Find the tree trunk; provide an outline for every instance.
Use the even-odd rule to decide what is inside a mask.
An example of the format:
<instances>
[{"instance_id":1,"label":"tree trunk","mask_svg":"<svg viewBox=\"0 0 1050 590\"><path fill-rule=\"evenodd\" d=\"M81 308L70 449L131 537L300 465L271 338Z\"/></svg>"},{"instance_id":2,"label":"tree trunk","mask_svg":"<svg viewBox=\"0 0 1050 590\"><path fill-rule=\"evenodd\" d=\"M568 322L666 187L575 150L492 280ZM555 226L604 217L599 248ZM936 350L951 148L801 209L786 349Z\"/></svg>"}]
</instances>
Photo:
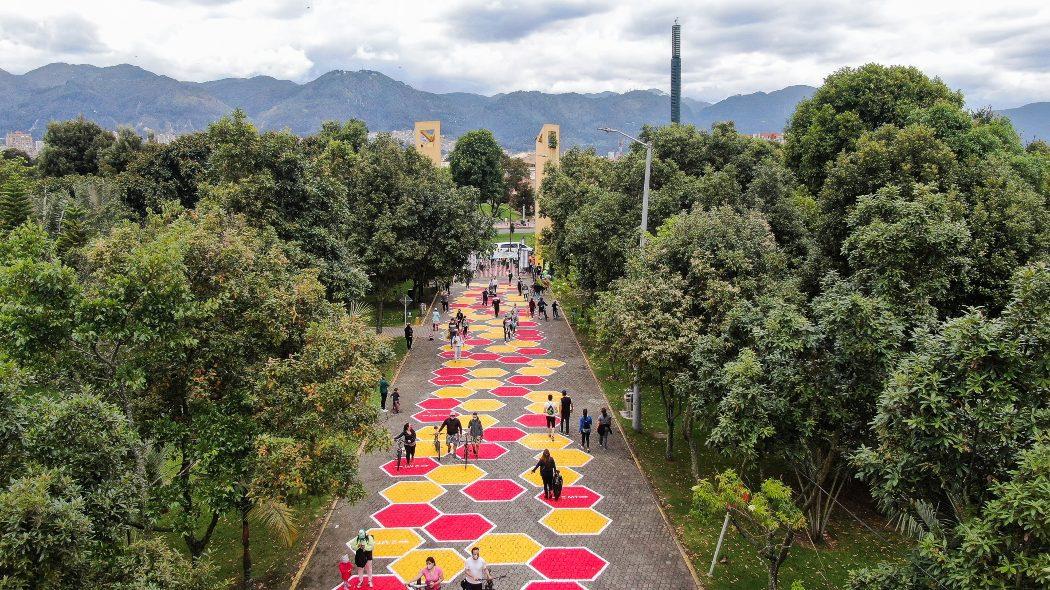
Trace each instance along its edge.
<instances>
[{"instance_id":1,"label":"tree trunk","mask_svg":"<svg viewBox=\"0 0 1050 590\"><path fill-rule=\"evenodd\" d=\"M667 421L668 433L667 431L666 443L665 458L669 461L673 459L674 441L674 418L670 416Z\"/></svg>"},{"instance_id":2,"label":"tree trunk","mask_svg":"<svg viewBox=\"0 0 1050 590\"><path fill-rule=\"evenodd\" d=\"M376 334L382 334L384 305L384 296L379 296L377 304L376 329Z\"/></svg>"},{"instance_id":3,"label":"tree trunk","mask_svg":"<svg viewBox=\"0 0 1050 590\"><path fill-rule=\"evenodd\" d=\"M243 582L242 589L249 590L252 586L252 563L250 551L250 529L248 517L250 506L242 504L241 511L242 541L242 562Z\"/></svg>"},{"instance_id":4,"label":"tree trunk","mask_svg":"<svg viewBox=\"0 0 1050 590\"><path fill-rule=\"evenodd\" d=\"M689 444L691 470L694 481L699 481L700 477L699 454L698 445L699 447L698 437L694 434L689 437Z\"/></svg>"},{"instance_id":5,"label":"tree trunk","mask_svg":"<svg viewBox=\"0 0 1050 590\"><path fill-rule=\"evenodd\" d=\"M768 581L767 590L778 590L779 586L778 577L780 564L775 560L771 560L767 562L768 570Z\"/></svg>"}]
</instances>

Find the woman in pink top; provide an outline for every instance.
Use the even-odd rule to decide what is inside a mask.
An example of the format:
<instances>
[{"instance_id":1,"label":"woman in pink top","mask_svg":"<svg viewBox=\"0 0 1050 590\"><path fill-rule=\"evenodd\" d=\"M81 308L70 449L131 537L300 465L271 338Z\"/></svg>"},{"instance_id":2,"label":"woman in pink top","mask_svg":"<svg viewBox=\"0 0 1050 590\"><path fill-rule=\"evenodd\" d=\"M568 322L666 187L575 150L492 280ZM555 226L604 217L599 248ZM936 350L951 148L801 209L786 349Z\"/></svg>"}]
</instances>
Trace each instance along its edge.
<instances>
[{"instance_id":1,"label":"woman in pink top","mask_svg":"<svg viewBox=\"0 0 1050 590\"><path fill-rule=\"evenodd\" d=\"M437 566L434 557L427 556L426 561L426 566L421 569L416 583L420 582L424 583L427 590L440 590L443 579L443 572L441 568Z\"/></svg>"}]
</instances>

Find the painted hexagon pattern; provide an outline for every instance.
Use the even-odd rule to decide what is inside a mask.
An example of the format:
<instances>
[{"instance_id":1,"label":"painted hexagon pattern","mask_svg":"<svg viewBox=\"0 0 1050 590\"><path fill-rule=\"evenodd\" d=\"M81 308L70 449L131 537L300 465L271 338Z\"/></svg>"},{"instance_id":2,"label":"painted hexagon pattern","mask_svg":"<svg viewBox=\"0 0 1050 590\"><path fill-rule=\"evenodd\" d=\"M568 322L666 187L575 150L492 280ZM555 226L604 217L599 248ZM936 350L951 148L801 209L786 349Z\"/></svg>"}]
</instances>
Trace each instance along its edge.
<instances>
[{"instance_id":1,"label":"painted hexagon pattern","mask_svg":"<svg viewBox=\"0 0 1050 590\"><path fill-rule=\"evenodd\" d=\"M480 514L446 514L438 517L424 527L424 531L433 539L439 542L462 541L475 541L493 529L496 525Z\"/></svg>"},{"instance_id":2,"label":"painted hexagon pattern","mask_svg":"<svg viewBox=\"0 0 1050 590\"><path fill-rule=\"evenodd\" d=\"M544 577L555 580L595 580L609 563L587 548L579 547L572 548L565 547L563 548L545 548L530 562L531 566Z\"/></svg>"},{"instance_id":3,"label":"painted hexagon pattern","mask_svg":"<svg viewBox=\"0 0 1050 590\"><path fill-rule=\"evenodd\" d=\"M373 519L383 527L396 528L402 527L407 528L422 527L440 515L439 511L429 504L391 504L372 515Z\"/></svg>"},{"instance_id":4,"label":"painted hexagon pattern","mask_svg":"<svg viewBox=\"0 0 1050 590\"><path fill-rule=\"evenodd\" d=\"M480 502L503 502L512 501L525 492L525 489L514 481L507 479L481 479L463 488L462 492L475 501Z\"/></svg>"}]
</instances>

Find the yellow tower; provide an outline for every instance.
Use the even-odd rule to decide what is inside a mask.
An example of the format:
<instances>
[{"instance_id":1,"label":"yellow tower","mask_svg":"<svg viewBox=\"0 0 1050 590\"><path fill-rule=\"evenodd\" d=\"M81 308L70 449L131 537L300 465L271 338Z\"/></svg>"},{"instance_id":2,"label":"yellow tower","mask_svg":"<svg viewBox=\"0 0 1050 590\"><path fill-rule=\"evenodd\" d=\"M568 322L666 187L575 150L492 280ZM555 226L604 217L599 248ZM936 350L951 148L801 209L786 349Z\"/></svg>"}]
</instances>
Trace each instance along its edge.
<instances>
[{"instance_id":1,"label":"yellow tower","mask_svg":"<svg viewBox=\"0 0 1050 590\"><path fill-rule=\"evenodd\" d=\"M547 166L559 164L560 159L560 128L558 124L544 124L536 140L534 189L535 189L535 226L536 242L535 255L537 263L542 264L542 258L540 238L544 229L550 226L550 219L542 216L539 203L539 197Z\"/></svg>"},{"instance_id":2,"label":"yellow tower","mask_svg":"<svg viewBox=\"0 0 1050 590\"><path fill-rule=\"evenodd\" d=\"M440 121L423 121L419 122L415 122L414 128L413 139L415 148L423 155L432 161L435 167L440 167L442 161L441 144Z\"/></svg>"}]
</instances>

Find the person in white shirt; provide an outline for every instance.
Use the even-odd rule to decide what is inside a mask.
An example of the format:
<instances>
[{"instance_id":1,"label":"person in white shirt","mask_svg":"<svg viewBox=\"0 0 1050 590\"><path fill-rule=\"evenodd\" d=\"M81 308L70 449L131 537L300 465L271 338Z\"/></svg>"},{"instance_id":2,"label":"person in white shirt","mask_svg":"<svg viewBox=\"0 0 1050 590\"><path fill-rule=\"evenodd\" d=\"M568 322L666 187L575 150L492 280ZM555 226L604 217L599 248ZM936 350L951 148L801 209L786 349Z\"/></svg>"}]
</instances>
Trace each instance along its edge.
<instances>
[{"instance_id":1,"label":"person in white shirt","mask_svg":"<svg viewBox=\"0 0 1050 590\"><path fill-rule=\"evenodd\" d=\"M483 580L493 580L487 564L485 560L480 557L480 550L477 546L471 549L471 557L465 560L465 572L461 587L465 590L483 590Z\"/></svg>"}]
</instances>

